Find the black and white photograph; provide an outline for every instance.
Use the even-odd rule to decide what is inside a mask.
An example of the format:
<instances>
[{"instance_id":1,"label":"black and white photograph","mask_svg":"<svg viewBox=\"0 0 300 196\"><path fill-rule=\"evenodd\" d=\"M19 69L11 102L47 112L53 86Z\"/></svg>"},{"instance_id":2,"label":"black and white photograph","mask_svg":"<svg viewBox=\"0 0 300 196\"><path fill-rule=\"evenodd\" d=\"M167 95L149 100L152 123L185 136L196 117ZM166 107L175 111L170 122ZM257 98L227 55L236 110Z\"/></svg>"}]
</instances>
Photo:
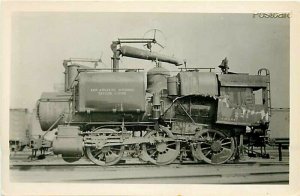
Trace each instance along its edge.
<instances>
[{"instance_id":1,"label":"black and white photograph","mask_svg":"<svg viewBox=\"0 0 300 196\"><path fill-rule=\"evenodd\" d=\"M247 185L258 185L287 186L291 185L290 159L292 155L290 141L292 129L290 124L291 94L291 27L292 13L285 9L270 11L251 10L245 13L232 12L162 11L130 11L71 11L42 9L33 11L13 11L9 21L10 29L9 65L6 124L8 137L1 140L7 143L2 149L2 160L7 159L7 182L24 186L29 183L39 187L47 184L86 185L99 189L109 184L110 190L119 185L131 187L145 185L154 186L189 186L238 185L242 188ZM105 191L107 195L136 195L127 188L121 193L115 194ZM180 192L169 194L163 190L154 195L193 195ZM143 190L137 195L153 195L151 191ZM294 149L299 151L299 144Z\"/></svg>"}]
</instances>

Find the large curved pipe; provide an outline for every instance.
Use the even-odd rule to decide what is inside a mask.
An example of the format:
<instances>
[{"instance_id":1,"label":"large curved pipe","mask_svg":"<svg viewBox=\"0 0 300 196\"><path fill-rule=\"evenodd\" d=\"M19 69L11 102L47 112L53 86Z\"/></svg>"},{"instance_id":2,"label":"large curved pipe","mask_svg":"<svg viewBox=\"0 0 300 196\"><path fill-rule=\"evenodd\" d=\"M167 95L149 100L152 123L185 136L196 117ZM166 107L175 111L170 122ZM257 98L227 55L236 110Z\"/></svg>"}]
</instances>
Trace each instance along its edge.
<instances>
[{"instance_id":1,"label":"large curved pipe","mask_svg":"<svg viewBox=\"0 0 300 196\"><path fill-rule=\"evenodd\" d=\"M178 66L183 64L178 60L176 58L167 56L154 52L152 52L145 50L129 46L121 46L119 50L123 56L135 58L149 60L157 60L159 61L169 63Z\"/></svg>"}]
</instances>

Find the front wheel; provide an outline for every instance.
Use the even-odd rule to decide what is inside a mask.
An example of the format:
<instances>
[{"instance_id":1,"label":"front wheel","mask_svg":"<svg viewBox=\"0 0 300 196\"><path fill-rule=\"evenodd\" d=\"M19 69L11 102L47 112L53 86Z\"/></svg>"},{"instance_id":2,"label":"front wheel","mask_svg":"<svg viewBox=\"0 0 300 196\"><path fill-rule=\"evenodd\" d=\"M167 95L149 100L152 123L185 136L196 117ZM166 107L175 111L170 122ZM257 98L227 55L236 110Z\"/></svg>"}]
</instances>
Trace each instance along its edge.
<instances>
[{"instance_id":1,"label":"front wheel","mask_svg":"<svg viewBox=\"0 0 300 196\"><path fill-rule=\"evenodd\" d=\"M111 146L105 146L101 148L93 147L89 147L85 148L85 155L94 163L101 166L108 166L113 165L119 162L123 156L125 150L125 146L121 145L115 145ZM99 137L106 138L112 137L117 134L117 131L110 129L100 129L94 131L93 134L94 135Z\"/></svg>"}]
</instances>

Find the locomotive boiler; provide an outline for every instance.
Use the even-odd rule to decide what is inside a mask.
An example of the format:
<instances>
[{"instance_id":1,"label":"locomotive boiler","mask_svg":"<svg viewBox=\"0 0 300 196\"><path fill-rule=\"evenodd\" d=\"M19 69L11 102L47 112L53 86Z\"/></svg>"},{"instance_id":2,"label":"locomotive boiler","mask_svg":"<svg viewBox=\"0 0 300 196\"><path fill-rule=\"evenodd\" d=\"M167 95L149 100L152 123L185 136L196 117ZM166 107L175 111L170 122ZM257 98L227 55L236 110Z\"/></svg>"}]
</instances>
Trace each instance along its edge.
<instances>
[{"instance_id":1,"label":"locomotive boiler","mask_svg":"<svg viewBox=\"0 0 300 196\"><path fill-rule=\"evenodd\" d=\"M57 127L57 135L53 142L53 150L55 154L61 154L63 159L68 162L78 161L82 156L87 156L93 163L104 166L116 164L120 161L126 152L134 152L130 154L144 161L159 165L170 164L178 158L186 155L195 160L204 161L211 164L219 164L227 162L237 156L243 143L243 137L250 128L251 132L264 132L268 129L270 110L270 78L268 70L260 69L257 75L241 74L228 72L227 59L223 60L221 67L223 73L217 74L210 69L192 68L181 68L177 75L171 76L170 72L162 67L160 63L168 63L177 66L184 64L175 58L156 53L151 51L123 45L127 43L144 43L148 46L156 42L152 39L119 39L111 44L112 54L112 69L100 69L83 66L75 63L72 59L64 61L65 73L65 92L59 92L43 93L38 102L38 111L41 127L44 131L50 131ZM128 57L156 61L156 66L147 72L147 78L142 69L119 69L119 61L121 57ZM261 96L256 96L258 91Z\"/></svg>"}]
</instances>

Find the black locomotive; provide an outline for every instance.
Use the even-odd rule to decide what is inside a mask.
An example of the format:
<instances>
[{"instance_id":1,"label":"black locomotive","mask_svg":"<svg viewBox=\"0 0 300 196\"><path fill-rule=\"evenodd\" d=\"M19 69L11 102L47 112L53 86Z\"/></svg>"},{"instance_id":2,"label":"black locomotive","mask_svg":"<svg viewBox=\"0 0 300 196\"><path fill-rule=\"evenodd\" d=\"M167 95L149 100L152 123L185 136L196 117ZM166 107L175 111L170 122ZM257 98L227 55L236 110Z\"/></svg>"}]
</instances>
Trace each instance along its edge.
<instances>
[{"instance_id":1,"label":"black locomotive","mask_svg":"<svg viewBox=\"0 0 300 196\"><path fill-rule=\"evenodd\" d=\"M248 132L253 135L252 142L258 132L258 140L264 137L269 123L270 107L270 78L268 70L262 69L255 75L232 73L228 71L227 59L223 60L220 66L222 74L213 73L213 68L181 68L176 76L171 76L169 71L160 66L161 61L179 66L183 65L179 60L150 51L124 45L124 43L138 43L145 42L150 50L151 44L155 43L155 39L119 39L112 43L112 69L98 69L75 64L73 59L64 61L65 73L65 92L59 92L43 93L38 104L38 114L43 131L50 131L57 127L57 135L53 142L53 149L55 154L61 154L63 159L69 163L78 160L85 155L96 164L105 166L118 163L122 158L125 152L131 152L132 156L138 157L144 161L159 165L170 164L178 158L185 156L213 164L221 164L237 157L244 141L243 136ZM139 69L119 69L119 61L121 56L155 61L157 66L147 72L147 80L143 71ZM254 96L260 92L259 100Z\"/></svg>"}]
</instances>

